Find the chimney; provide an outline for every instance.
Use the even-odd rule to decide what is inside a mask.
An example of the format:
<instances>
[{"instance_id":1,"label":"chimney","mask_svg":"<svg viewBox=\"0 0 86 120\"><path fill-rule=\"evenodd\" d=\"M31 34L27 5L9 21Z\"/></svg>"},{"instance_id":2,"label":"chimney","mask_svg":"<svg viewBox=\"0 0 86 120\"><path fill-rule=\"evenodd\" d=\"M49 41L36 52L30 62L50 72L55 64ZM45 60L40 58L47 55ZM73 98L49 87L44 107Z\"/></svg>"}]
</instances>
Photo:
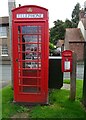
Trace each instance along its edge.
<instances>
[{"instance_id":1,"label":"chimney","mask_svg":"<svg viewBox=\"0 0 86 120\"><path fill-rule=\"evenodd\" d=\"M19 4L19 7L21 7L21 4Z\"/></svg>"},{"instance_id":2,"label":"chimney","mask_svg":"<svg viewBox=\"0 0 86 120\"><path fill-rule=\"evenodd\" d=\"M9 16L9 30L10 42L10 56L11 58L11 53L12 41L12 32L11 34L12 28L12 14L11 10L14 8L16 8L15 1L16 0L8 0L8 4Z\"/></svg>"},{"instance_id":3,"label":"chimney","mask_svg":"<svg viewBox=\"0 0 86 120\"><path fill-rule=\"evenodd\" d=\"M83 17L84 18L85 13L83 9L81 10L80 11L79 15L79 19L80 21Z\"/></svg>"},{"instance_id":4,"label":"chimney","mask_svg":"<svg viewBox=\"0 0 86 120\"><path fill-rule=\"evenodd\" d=\"M84 9L86 13L86 0L84 3Z\"/></svg>"}]
</instances>

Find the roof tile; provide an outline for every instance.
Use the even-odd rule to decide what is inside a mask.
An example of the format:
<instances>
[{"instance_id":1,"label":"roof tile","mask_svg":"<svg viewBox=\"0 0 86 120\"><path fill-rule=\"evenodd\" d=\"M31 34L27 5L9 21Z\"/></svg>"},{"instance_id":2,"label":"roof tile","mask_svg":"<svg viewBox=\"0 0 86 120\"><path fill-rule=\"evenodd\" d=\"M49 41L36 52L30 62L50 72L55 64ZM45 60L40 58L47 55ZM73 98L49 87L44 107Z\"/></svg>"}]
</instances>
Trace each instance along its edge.
<instances>
[{"instance_id":1,"label":"roof tile","mask_svg":"<svg viewBox=\"0 0 86 120\"><path fill-rule=\"evenodd\" d=\"M68 28L66 29L65 40L66 40L70 42L83 42L84 40L83 36L81 32L80 28Z\"/></svg>"},{"instance_id":2,"label":"roof tile","mask_svg":"<svg viewBox=\"0 0 86 120\"><path fill-rule=\"evenodd\" d=\"M84 27L86 31L86 18L82 18L81 20L84 26Z\"/></svg>"}]
</instances>

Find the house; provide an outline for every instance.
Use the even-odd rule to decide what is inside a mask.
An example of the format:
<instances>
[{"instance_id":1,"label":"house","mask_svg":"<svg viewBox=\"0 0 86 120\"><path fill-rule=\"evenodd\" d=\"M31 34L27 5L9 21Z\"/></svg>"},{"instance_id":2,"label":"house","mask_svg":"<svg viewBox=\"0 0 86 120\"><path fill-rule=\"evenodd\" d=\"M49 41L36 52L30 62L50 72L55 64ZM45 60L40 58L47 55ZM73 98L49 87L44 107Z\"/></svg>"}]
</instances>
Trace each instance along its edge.
<instances>
[{"instance_id":1,"label":"house","mask_svg":"<svg viewBox=\"0 0 86 120\"><path fill-rule=\"evenodd\" d=\"M81 31L86 42L86 14L85 10L82 9L80 12L79 17L80 21L79 19L78 29L79 27Z\"/></svg>"},{"instance_id":2,"label":"house","mask_svg":"<svg viewBox=\"0 0 86 120\"><path fill-rule=\"evenodd\" d=\"M64 45L66 50L69 49L75 52L77 56L77 61L83 61L84 59L84 43L85 41L81 31L80 28L68 28L66 29L65 40Z\"/></svg>"},{"instance_id":3,"label":"house","mask_svg":"<svg viewBox=\"0 0 86 120\"><path fill-rule=\"evenodd\" d=\"M62 47L63 43L64 45L64 40L58 40L56 45L57 49L58 47Z\"/></svg>"},{"instance_id":4,"label":"house","mask_svg":"<svg viewBox=\"0 0 86 120\"><path fill-rule=\"evenodd\" d=\"M69 49L73 51L77 54L77 61L83 61L84 59L84 47L86 40L86 2L84 2L84 9L81 10L79 14L79 19L78 28L70 28L66 29L65 40L65 44L64 42L65 49Z\"/></svg>"},{"instance_id":5,"label":"house","mask_svg":"<svg viewBox=\"0 0 86 120\"><path fill-rule=\"evenodd\" d=\"M10 64L10 46L9 33L9 17L0 17L0 57L1 55L0 59L3 59L1 61L3 62L0 64Z\"/></svg>"},{"instance_id":6,"label":"house","mask_svg":"<svg viewBox=\"0 0 86 120\"><path fill-rule=\"evenodd\" d=\"M60 54L61 56L61 53L64 49L64 40L58 40L56 46L58 52L59 50Z\"/></svg>"}]
</instances>

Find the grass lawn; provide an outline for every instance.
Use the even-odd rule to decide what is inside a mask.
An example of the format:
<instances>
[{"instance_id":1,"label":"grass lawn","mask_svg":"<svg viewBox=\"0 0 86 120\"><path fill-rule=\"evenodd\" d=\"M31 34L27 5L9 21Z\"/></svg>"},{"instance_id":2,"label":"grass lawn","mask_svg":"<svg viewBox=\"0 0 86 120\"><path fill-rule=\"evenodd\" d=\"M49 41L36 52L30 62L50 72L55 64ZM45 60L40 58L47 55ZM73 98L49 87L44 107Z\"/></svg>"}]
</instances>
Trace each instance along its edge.
<instances>
[{"instance_id":1,"label":"grass lawn","mask_svg":"<svg viewBox=\"0 0 86 120\"><path fill-rule=\"evenodd\" d=\"M13 92L10 86L8 86L2 89L2 112L3 118L9 118L17 114L18 118L21 118L22 118L21 113L26 114L28 118L61 118L59 119L64 118L66 118L70 120L71 118L76 119L81 119L79 120L83 119L85 120L86 118L86 113L81 103L82 95L82 90L83 82L81 80L77 80L77 84L76 82L77 87L76 89L77 91L76 96L76 100L74 101L70 101L69 98L70 91L68 90L63 89L59 90L56 89L50 90L49 95L49 103L51 103L47 106L43 106L39 105L31 107L29 106L30 107L21 106L14 104L13 104L12 100L13 102ZM69 80L66 80L63 82L68 83L69 83ZM19 116L20 114L20 117Z\"/></svg>"}]
</instances>

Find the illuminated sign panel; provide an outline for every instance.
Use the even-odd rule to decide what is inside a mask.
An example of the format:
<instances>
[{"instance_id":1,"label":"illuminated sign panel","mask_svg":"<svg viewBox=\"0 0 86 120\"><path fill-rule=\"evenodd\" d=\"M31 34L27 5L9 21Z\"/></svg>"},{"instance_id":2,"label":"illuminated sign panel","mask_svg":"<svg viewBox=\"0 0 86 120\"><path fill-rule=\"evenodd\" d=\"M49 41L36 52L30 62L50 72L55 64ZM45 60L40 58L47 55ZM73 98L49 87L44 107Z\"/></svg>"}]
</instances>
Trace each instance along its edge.
<instances>
[{"instance_id":1,"label":"illuminated sign panel","mask_svg":"<svg viewBox=\"0 0 86 120\"><path fill-rule=\"evenodd\" d=\"M18 14L17 13L16 18L43 18L44 15L42 14Z\"/></svg>"}]
</instances>

